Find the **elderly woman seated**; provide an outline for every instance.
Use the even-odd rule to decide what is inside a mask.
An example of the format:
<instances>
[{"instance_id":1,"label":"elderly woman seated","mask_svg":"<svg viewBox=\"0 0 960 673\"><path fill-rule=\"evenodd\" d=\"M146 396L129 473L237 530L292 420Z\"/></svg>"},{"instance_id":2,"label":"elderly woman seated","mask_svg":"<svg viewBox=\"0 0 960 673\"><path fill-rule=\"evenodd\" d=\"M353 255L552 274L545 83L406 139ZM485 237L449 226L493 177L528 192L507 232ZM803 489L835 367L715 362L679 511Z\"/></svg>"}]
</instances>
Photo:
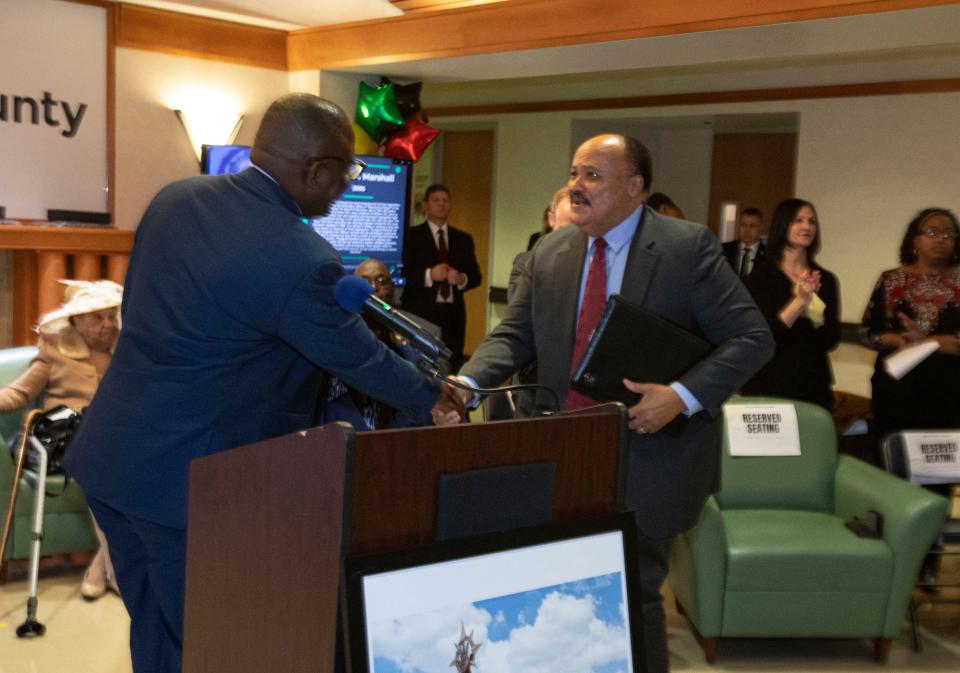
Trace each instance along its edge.
<instances>
[{"instance_id":1,"label":"elderly woman seated","mask_svg":"<svg viewBox=\"0 0 960 673\"><path fill-rule=\"evenodd\" d=\"M23 375L0 391L0 413L6 413L27 405L44 392L43 409L48 410L63 404L79 413L89 404L109 364L119 331L119 309L123 288L112 281L66 281L65 302L61 307L41 317L37 327L39 333L38 352ZM108 587L118 593L104 535L94 523L100 548L84 575L80 594L87 600L94 600L103 595Z\"/></svg>"}]
</instances>

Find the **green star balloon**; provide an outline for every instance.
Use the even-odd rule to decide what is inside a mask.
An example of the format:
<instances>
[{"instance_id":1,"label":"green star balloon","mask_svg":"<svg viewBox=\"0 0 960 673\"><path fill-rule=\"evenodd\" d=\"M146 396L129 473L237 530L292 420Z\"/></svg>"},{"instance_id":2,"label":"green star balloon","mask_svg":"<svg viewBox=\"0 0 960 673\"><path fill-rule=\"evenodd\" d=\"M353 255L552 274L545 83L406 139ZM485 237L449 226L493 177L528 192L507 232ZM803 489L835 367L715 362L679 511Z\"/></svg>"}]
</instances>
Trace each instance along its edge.
<instances>
[{"instance_id":1,"label":"green star balloon","mask_svg":"<svg viewBox=\"0 0 960 673\"><path fill-rule=\"evenodd\" d=\"M404 125L404 120L397 104L395 86L392 82L375 87L360 81L355 121L378 144L390 131Z\"/></svg>"}]
</instances>

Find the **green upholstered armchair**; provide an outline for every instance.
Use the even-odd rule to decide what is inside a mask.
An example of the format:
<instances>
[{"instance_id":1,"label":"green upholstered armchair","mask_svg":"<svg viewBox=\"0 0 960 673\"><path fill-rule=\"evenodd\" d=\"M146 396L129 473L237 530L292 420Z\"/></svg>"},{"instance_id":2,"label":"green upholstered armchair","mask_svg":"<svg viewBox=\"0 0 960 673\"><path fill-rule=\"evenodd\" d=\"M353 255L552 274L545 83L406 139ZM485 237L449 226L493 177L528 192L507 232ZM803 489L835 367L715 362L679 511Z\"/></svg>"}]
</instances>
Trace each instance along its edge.
<instances>
[{"instance_id":1,"label":"green upholstered armchair","mask_svg":"<svg viewBox=\"0 0 960 673\"><path fill-rule=\"evenodd\" d=\"M47 482L47 492L60 495L46 496L41 554L46 555L98 549L98 545L85 499L78 485L71 481L64 490L64 475L52 475ZM4 559L0 559L0 583L6 579L6 564L8 560L29 557L34 498L34 489L30 479L24 475L20 483L11 533ZM18 432L27 409L17 411L0 415L0 499L0 525L9 502L15 465L5 443ZM0 350L0 386L4 386L16 379L25 369L38 350L33 347L20 347Z\"/></svg>"},{"instance_id":2,"label":"green upholstered armchair","mask_svg":"<svg viewBox=\"0 0 960 673\"><path fill-rule=\"evenodd\" d=\"M835 430L830 416L822 407L794 401L798 418L801 456L731 457L725 432L720 492L708 500L696 526L678 537L673 548L669 580L680 606L701 636L707 661L715 664L720 637L821 637L874 639L874 658L885 662L892 638L899 634L918 569L945 518L946 500L850 456L838 456ZM884 515L881 539L858 538L844 523L873 509ZM733 401L791 403L787 400L743 397Z\"/></svg>"}]
</instances>

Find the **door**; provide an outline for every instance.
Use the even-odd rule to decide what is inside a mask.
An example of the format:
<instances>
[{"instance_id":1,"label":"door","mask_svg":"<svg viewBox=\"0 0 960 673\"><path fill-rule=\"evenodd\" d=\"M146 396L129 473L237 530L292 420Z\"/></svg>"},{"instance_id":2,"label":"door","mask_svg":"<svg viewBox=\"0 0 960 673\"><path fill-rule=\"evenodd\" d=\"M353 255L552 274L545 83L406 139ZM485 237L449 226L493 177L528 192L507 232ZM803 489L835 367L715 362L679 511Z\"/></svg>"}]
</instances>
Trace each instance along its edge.
<instances>
[{"instance_id":1,"label":"door","mask_svg":"<svg viewBox=\"0 0 960 673\"><path fill-rule=\"evenodd\" d=\"M473 238L477 260L483 275L482 284L465 294L467 319L466 326L465 355L469 356L487 333L490 229L492 194L492 176L494 137L492 130L474 131L444 131L442 151L442 182L449 188L451 196L451 211L449 221L452 226L470 234Z\"/></svg>"},{"instance_id":2,"label":"door","mask_svg":"<svg viewBox=\"0 0 960 673\"><path fill-rule=\"evenodd\" d=\"M739 203L738 213L748 207L759 208L763 214L765 234L774 208L782 199L794 197L797 137L795 133L733 133L715 135L713 145L709 215L709 227L719 235L721 202L734 201Z\"/></svg>"}]
</instances>

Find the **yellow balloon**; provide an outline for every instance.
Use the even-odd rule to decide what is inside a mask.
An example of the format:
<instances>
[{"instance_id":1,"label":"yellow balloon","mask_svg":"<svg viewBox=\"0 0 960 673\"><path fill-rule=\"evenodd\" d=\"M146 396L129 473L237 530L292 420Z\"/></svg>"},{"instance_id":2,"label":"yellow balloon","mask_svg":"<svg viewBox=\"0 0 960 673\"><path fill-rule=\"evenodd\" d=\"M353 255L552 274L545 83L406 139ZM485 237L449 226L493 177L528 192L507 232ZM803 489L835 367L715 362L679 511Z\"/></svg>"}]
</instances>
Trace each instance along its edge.
<instances>
[{"instance_id":1,"label":"yellow balloon","mask_svg":"<svg viewBox=\"0 0 960 673\"><path fill-rule=\"evenodd\" d=\"M352 127L355 135L354 148L355 154L368 155L379 155L379 145L368 136L366 132L356 123L352 123Z\"/></svg>"}]
</instances>

